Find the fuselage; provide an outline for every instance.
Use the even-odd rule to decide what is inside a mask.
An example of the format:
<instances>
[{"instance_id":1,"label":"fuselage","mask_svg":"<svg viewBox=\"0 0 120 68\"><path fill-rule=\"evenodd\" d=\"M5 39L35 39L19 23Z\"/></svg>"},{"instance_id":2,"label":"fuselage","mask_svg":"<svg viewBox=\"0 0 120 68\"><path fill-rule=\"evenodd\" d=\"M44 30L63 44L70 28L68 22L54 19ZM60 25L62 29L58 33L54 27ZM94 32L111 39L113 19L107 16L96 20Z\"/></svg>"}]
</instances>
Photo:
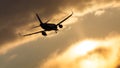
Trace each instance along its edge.
<instances>
[{"instance_id":1,"label":"fuselage","mask_svg":"<svg viewBox=\"0 0 120 68\"><path fill-rule=\"evenodd\" d=\"M45 24L40 24L40 25L45 31L58 30L57 27L57 25L56 24L44 23Z\"/></svg>"}]
</instances>

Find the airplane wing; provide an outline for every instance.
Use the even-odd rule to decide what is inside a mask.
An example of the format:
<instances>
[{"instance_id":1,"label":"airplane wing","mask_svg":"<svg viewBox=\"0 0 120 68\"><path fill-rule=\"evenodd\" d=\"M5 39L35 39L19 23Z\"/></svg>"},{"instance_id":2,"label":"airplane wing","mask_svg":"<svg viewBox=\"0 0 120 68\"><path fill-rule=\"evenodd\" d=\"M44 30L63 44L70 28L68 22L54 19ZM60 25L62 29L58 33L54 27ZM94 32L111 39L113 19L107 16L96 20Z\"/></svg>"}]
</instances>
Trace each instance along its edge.
<instances>
[{"instance_id":1,"label":"airplane wing","mask_svg":"<svg viewBox=\"0 0 120 68\"><path fill-rule=\"evenodd\" d=\"M59 25L63 22L69 18L73 15L73 11L70 15L58 23L57 25Z\"/></svg>"},{"instance_id":2,"label":"airplane wing","mask_svg":"<svg viewBox=\"0 0 120 68\"><path fill-rule=\"evenodd\" d=\"M40 33L43 31L38 31L33 33L22 35L23 36L28 36Z\"/></svg>"}]
</instances>

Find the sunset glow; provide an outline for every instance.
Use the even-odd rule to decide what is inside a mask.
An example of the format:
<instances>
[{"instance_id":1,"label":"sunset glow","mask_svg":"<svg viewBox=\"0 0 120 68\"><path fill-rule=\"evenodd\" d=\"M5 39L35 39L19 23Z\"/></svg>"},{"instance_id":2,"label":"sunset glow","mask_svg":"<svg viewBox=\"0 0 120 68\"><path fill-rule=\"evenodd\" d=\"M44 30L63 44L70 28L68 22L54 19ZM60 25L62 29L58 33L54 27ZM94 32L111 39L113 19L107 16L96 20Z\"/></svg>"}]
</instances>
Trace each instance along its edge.
<instances>
[{"instance_id":1,"label":"sunset glow","mask_svg":"<svg viewBox=\"0 0 120 68\"><path fill-rule=\"evenodd\" d=\"M48 68L52 66L54 68L54 65L61 66L63 66L59 68L68 68L70 64L72 67L69 67L72 68L77 68L75 67L80 68L113 68L115 67L117 62L119 49L120 46L117 45L119 45L118 43L120 40L120 39L114 38L110 38L112 39L100 40L85 40L81 42L79 42L71 46L67 49L62 54L56 55L53 57L49 58L47 62L45 62L45 64L41 67L44 68ZM64 60L66 61L63 61Z\"/></svg>"},{"instance_id":2,"label":"sunset glow","mask_svg":"<svg viewBox=\"0 0 120 68\"><path fill-rule=\"evenodd\" d=\"M120 0L29 0L29 4L27 0L18 0L20 1L12 0L0 0L0 54L0 68L120 68Z\"/></svg>"}]
</instances>

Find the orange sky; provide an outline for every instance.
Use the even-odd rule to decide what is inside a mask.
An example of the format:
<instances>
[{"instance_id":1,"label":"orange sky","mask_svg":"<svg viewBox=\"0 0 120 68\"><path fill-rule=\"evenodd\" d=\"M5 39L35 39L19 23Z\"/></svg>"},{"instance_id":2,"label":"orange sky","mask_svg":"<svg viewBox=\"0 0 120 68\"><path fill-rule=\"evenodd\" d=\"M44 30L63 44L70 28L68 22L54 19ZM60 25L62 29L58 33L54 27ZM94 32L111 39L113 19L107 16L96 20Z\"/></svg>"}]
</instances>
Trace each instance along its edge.
<instances>
[{"instance_id":1,"label":"orange sky","mask_svg":"<svg viewBox=\"0 0 120 68\"><path fill-rule=\"evenodd\" d=\"M119 3L120 1L116 0L108 0L104 1L98 0L90 0L92 1L84 0L79 0L75 1L71 0L58 0L56 1L52 0L46 1L42 0L36 1L38 0L30 0L28 4L23 0L22 0L18 2L14 1L14 0L10 2L6 0L7 1L0 1L0 7L1 5L0 12L0 19L1 17L0 24L0 55L0 68L41 68L51 68L49 67L56 68L57 65L60 68L90 68L85 65L91 65L91 68L116 68L119 64L119 55L120 29L120 20L119 22L120 14ZM22 37L18 35L18 32L24 33L38 30L40 29L32 30L28 29L34 26L39 24L34 14L35 12L39 13L39 14L43 21L48 20L46 19L51 19L51 22L55 22L56 23L71 13L72 10L74 12L73 16L63 23L64 27L65 28L61 29L56 35L54 32L48 33L48 37L44 37L40 34L28 37ZM99 67L102 66L104 67Z\"/></svg>"}]
</instances>

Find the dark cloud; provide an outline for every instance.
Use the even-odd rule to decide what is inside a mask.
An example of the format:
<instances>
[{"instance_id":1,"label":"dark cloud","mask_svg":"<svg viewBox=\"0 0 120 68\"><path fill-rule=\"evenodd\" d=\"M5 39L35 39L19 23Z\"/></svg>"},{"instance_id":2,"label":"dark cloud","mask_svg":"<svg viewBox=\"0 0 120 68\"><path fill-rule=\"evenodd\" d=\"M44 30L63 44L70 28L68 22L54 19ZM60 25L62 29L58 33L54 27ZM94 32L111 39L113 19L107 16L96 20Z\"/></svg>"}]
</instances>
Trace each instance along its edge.
<instances>
[{"instance_id":1,"label":"dark cloud","mask_svg":"<svg viewBox=\"0 0 120 68\"><path fill-rule=\"evenodd\" d=\"M59 3L62 1L47 0L49 1L43 0L32 0L26 1L22 0L18 1L14 0L9 1L11 0L4 0L0 1L0 19L1 17L0 22L0 44L5 43L9 41L17 38L15 32L16 28L18 28L22 26L26 25L31 22L35 20L34 19L30 17L31 13L35 14L32 12L38 12L39 14L39 11L44 11L44 13L41 13L41 16L44 16L42 15L47 16L51 15L56 12L57 12L59 5Z\"/></svg>"},{"instance_id":2,"label":"dark cloud","mask_svg":"<svg viewBox=\"0 0 120 68\"><path fill-rule=\"evenodd\" d=\"M35 17L31 17L32 14L33 16L35 12L37 12L41 15L40 16L44 18L51 17L55 14L57 14L65 10L66 9L75 9L81 11L86 10L84 9L89 8L94 5L98 3L100 4L105 3L109 3L115 1L115 2L119 0L111 0L103 1L87 0L73 0L75 1L71 0L31 0L27 1L23 0L15 1L17 0L1 0L0 3L0 44L3 45L1 44L8 42L9 40L9 42L18 38L15 32L16 30L17 29L22 26L28 25L29 23L33 22Z\"/></svg>"},{"instance_id":3,"label":"dark cloud","mask_svg":"<svg viewBox=\"0 0 120 68\"><path fill-rule=\"evenodd\" d=\"M93 14L95 13L85 15L84 17L80 17L79 19L83 18L83 21L78 20L75 24L68 26L72 27L70 30L66 31L65 30L57 33L61 35L57 35L51 38L41 39L41 38L29 43L25 44L22 45L24 46L20 46L10 50L6 53L2 55L0 55L0 61L1 59L0 66L0 67L5 68L14 68L18 67L33 68L40 64L41 63L43 62L40 60L44 60L50 54L54 52L58 49L63 49L72 44L78 40L83 39L83 37L87 36L87 38L90 37L95 38L93 37L98 37L102 36L102 37L107 35L112 31L120 32L119 31L119 11L117 12L113 11L109 10L106 12L110 11L106 16L106 14L102 16L103 15L97 17ZM18 1L14 0L8 1L10 0L1 0L0 3L0 43L1 45L15 40L19 38L18 37L15 31L16 31L16 29L19 29L19 31L22 31L18 28L23 27L29 24L30 23L34 22L35 18L35 16L33 17L31 17L32 14L33 16L35 12L38 12L43 19L49 17L51 17L60 13L66 9L70 9L72 8L76 10L82 11L88 8L92 10L91 7L91 6L95 5L96 2L98 4L96 5L107 3L114 1L118 1L116 0L108 0L104 1L98 0L97 1L93 0L54 0L32 0L26 1L22 0ZM8 60L12 55L17 55L12 59L14 60L8 61ZM114 12L113 15L109 16L109 13L112 13L110 12ZM116 25L114 24L115 22L116 24ZM94 1L95 3L92 2ZM110 20L109 22L107 21ZM10 46L12 46L11 44ZM97 8L98 10L98 7ZM74 13L75 15L75 12ZM109 24L111 25L108 25Z\"/></svg>"}]
</instances>

